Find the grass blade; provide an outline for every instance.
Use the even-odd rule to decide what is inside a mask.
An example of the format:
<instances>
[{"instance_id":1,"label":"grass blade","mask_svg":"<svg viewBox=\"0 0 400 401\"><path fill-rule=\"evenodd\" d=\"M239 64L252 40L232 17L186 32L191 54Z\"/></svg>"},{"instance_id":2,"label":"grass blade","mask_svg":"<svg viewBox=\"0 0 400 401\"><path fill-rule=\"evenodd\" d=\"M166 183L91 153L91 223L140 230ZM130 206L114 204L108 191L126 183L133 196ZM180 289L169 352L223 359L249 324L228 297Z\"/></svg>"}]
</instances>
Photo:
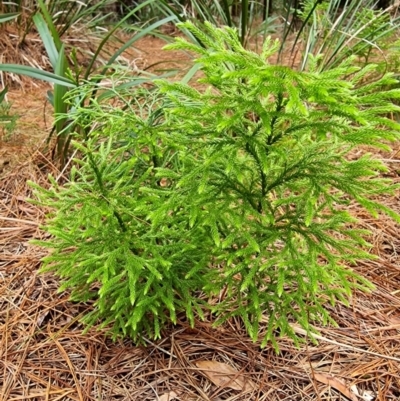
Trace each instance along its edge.
<instances>
[{"instance_id":1,"label":"grass blade","mask_svg":"<svg viewBox=\"0 0 400 401\"><path fill-rule=\"evenodd\" d=\"M54 41L46 23L42 15L41 14L37 14L33 16L33 20L37 29L50 60L53 70L55 70L58 58L59 58L59 54Z\"/></svg>"},{"instance_id":2,"label":"grass blade","mask_svg":"<svg viewBox=\"0 0 400 401\"><path fill-rule=\"evenodd\" d=\"M84 80L88 80L95 62L97 59L104 46L110 39L116 30L122 26L126 21L142 8L150 4L155 0L147 0L138 6L130 12L115 25L102 40L91 59L89 64L84 75ZM109 63L107 64L111 64L115 59ZM117 58L118 56L114 57Z\"/></svg>"},{"instance_id":3,"label":"grass blade","mask_svg":"<svg viewBox=\"0 0 400 401\"><path fill-rule=\"evenodd\" d=\"M0 92L0 103L2 103L5 99L5 97L8 91L8 87L7 86L1 91Z\"/></svg>"},{"instance_id":4,"label":"grass blade","mask_svg":"<svg viewBox=\"0 0 400 401\"><path fill-rule=\"evenodd\" d=\"M193 77L196 73L201 67L199 63L195 63L180 81L184 84L188 84L188 83Z\"/></svg>"},{"instance_id":5,"label":"grass blade","mask_svg":"<svg viewBox=\"0 0 400 401\"><path fill-rule=\"evenodd\" d=\"M37 79L55 84L59 84L68 87L76 87L75 82L65 77L59 76L53 73L38 69L33 67L21 65L13 64L0 64L0 71L21 75L27 76L31 78Z\"/></svg>"},{"instance_id":6,"label":"grass blade","mask_svg":"<svg viewBox=\"0 0 400 401\"><path fill-rule=\"evenodd\" d=\"M128 41L114 53L112 57L108 61L105 66L106 68L102 72L102 74L105 74L107 69L118 57L120 55L135 42L141 38L149 34L159 27L169 22L176 20L176 16L170 16L154 23L146 28L142 30Z\"/></svg>"},{"instance_id":7,"label":"grass blade","mask_svg":"<svg viewBox=\"0 0 400 401\"><path fill-rule=\"evenodd\" d=\"M47 24L47 26L50 31L53 38L54 43L58 51L59 50L60 50L62 46L62 42L59 36L56 28L53 22L53 18L48 11L48 10L43 0L38 0L39 5L42 13Z\"/></svg>"},{"instance_id":8,"label":"grass blade","mask_svg":"<svg viewBox=\"0 0 400 401\"><path fill-rule=\"evenodd\" d=\"M241 44L244 45L246 40L249 16L249 7L248 0L242 0L241 3L241 19L240 23L241 37Z\"/></svg>"},{"instance_id":9,"label":"grass blade","mask_svg":"<svg viewBox=\"0 0 400 401\"><path fill-rule=\"evenodd\" d=\"M64 128L65 124L68 107L64 99L64 97L68 90L64 85L56 84L54 86L54 111L56 116L64 116L61 118L56 118L55 123L55 127L57 135L57 151L58 157L62 165L64 165L67 150L65 144L66 138L69 133L62 132ZM55 72L58 76L65 76L67 69L67 65L64 50L64 45L62 45L56 65Z\"/></svg>"},{"instance_id":10,"label":"grass blade","mask_svg":"<svg viewBox=\"0 0 400 401\"><path fill-rule=\"evenodd\" d=\"M0 24L14 19L19 16L19 13L8 13L4 14L0 14Z\"/></svg>"},{"instance_id":11,"label":"grass blade","mask_svg":"<svg viewBox=\"0 0 400 401\"><path fill-rule=\"evenodd\" d=\"M64 100L64 96L68 90L66 86L58 84L54 84L54 110L55 114L65 114L67 111L67 106ZM64 46L62 46L56 66L55 73L59 76L65 76L67 70L67 66L64 49ZM62 124L57 118L56 125L57 132L59 132L63 129Z\"/></svg>"}]
</instances>

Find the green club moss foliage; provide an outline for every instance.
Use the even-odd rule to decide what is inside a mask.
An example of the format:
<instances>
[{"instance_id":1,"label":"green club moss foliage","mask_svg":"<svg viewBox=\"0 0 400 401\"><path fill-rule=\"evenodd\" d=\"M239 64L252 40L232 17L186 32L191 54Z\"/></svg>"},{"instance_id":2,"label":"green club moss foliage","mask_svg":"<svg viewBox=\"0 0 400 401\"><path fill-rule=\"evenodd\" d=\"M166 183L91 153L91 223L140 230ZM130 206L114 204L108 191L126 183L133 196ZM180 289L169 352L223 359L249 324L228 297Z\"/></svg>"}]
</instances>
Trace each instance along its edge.
<instances>
[{"instance_id":1,"label":"green club moss foliage","mask_svg":"<svg viewBox=\"0 0 400 401\"><path fill-rule=\"evenodd\" d=\"M138 341L144 336L158 338L166 322L176 323L178 314L185 314L191 325L209 309L219 324L234 316L241 317L253 341L262 337L263 346L270 341L276 346L276 335L287 335L298 341L289 322L296 321L311 335L311 322L332 323L326 305L347 300L353 288L371 289L372 285L350 268L359 260L371 257L365 231L358 228L357 221L347 210L349 205L358 204L375 216L383 211L399 221L397 215L377 201L380 194L393 192L397 189L379 174L387 168L370 154L349 158L349 152L363 145L383 147L398 138L399 125L385 116L399 109L391 100L400 98L400 90L390 89L396 81L389 73L372 82L367 79L375 66L353 67L351 59L329 71L317 72L317 58L306 73L267 62L280 46L277 42L266 41L261 55L245 50L233 28L218 29L208 24L202 31L189 22L183 26L200 40L203 48L180 39L168 47L196 52L202 72L201 88L160 80L155 91L136 93L137 102L122 110L93 102L93 108L77 110L74 119L96 123L86 143L75 143L82 156L76 163L70 182L61 187L53 180L51 190L37 189L39 201L53 210L46 227L52 239L40 243L51 251L44 261L42 271L53 271L62 278L61 290L70 290L72 299L78 301L94 300L94 308L83 320L90 326L100 322L111 327L113 336L124 335ZM262 316L268 318L268 324L260 324Z\"/></svg>"}]
</instances>

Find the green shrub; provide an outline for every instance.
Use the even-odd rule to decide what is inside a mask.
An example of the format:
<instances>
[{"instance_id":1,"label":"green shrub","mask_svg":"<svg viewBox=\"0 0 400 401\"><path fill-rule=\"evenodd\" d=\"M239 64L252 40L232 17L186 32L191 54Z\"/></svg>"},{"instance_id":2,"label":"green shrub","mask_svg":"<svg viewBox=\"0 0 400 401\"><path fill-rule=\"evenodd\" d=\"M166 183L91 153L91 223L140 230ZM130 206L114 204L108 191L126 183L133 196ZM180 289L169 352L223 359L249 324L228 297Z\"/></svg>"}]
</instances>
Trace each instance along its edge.
<instances>
[{"instance_id":1,"label":"green shrub","mask_svg":"<svg viewBox=\"0 0 400 401\"><path fill-rule=\"evenodd\" d=\"M277 346L275 338L278 333L297 339L289 323L294 319L311 335L311 322L332 323L326 306L339 300L345 303L353 288L371 289L372 285L350 268L359 260L371 257L365 231L357 228L357 220L345 208L356 203L375 216L382 211L399 220L398 216L375 199L381 194L393 192L397 188L378 175L387 168L370 154L349 158L350 151L361 145L386 148L386 143L397 139L400 126L384 116L398 109L390 100L400 96L400 90L388 89L396 82L389 73L374 82L363 83L375 66L353 67L350 59L331 71L317 72L315 59L308 73L268 64L268 58L278 50L279 43L266 41L261 55L243 49L233 28L218 29L206 24L206 34L189 22L183 25L201 40L204 48L179 39L170 47L196 52L203 72L202 91L181 83L157 82L159 90L136 92L137 99L124 110L93 102L91 108L78 109L68 117L94 127L85 144L74 143L82 155L72 172L71 181L61 188L53 178L51 190L37 189L40 202L54 210L45 227L53 238L41 243L52 250L44 260L42 271L55 271L64 281L60 290L72 289L72 300L81 301L94 300L95 307L84 320L91 326L100 319L111 326L114 335L128 335L138 342L142 335L159 337L162 326L184 312L191 323L208 307L216 316L216 325L234 316L241 317L253 341L259 337L259 324L264 313L270 320L263 333L263 346L270 340ZM82 88L71 90L72 99L78 95Z\"/></svg>"}]
</instances>

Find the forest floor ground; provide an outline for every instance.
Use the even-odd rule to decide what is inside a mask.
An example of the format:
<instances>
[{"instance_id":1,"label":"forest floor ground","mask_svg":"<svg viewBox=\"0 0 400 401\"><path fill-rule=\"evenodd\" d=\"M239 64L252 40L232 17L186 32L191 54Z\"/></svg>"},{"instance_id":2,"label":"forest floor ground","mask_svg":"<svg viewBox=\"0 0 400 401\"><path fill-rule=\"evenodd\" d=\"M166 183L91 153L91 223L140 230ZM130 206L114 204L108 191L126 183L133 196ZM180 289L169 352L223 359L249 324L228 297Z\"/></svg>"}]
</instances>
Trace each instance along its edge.
<instances>
[{"instance_id":1,"label":"forest floor ground","mask_svg":"<svg viewBox=\"0 0 400 401\"><path fill-rule=\"evenodd\" d=\"M79 318L91 306L69 302L67 294L57 292L59 281L51 274L37 274L41 259L46 251L30 244L29 240L45 236L40 227L46 212L28 202L32 194L26 180L44 183L49 172L57 176L61 174L52 163L45 149L45 140L51 128L52 110L46 99L46 92L50 87L42 83L28 84L11 86L8 99L20 117L12 134L0 140L0 399L6 401L28 400L35 401L103 401L122 400L159 401L176 400L187 401L252 400L279 401L321 400L384 401L400 399L400 226L384 216L375 220L357 208L351 211L362 220L362 226L372 231L371 241L377 260L360 263L354 269L375 284L376 289L369 294L355 292L348 307L342 304L328 308L339 327L319 327L318 344L307 340L298 348L287 338L278 339L280 353L268 346L261 350L259 343L252 343L239 320L233 320L219 328L212 328L212 316L192 328L183 320L163 331L162 339L156 342L148 341L146 347L134 345L129 339L114 343L101 331L91 330L83 335ZM182 54L165 54L160 50L165 43L157 38L145 38L139 42L127 57L128 62L149 66L161 60L178 67L188 57ZM392 152L376 154L389 165L388 177L400 183L400 147L397 143ZM400 199L399 195L381 199L385 204L400 212ZM293 324L300 337L305 335Z\"/></svg>"}]
</instances>

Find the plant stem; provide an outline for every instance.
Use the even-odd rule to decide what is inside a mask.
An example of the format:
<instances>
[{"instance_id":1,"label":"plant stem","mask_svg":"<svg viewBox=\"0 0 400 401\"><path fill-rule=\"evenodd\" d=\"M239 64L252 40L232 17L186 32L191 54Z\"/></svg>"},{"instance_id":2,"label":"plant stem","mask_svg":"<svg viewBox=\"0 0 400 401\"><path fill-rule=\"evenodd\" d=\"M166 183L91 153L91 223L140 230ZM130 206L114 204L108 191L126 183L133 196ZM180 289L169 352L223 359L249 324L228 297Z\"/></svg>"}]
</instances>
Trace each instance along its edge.
<instances>
[{"instance_id":1,"label":"plant stem","mask_svg":"<svg viewBox=\"0 0 400 401\"><path fill-rule=\"evenodd\" d=\"M276 108L274 117L271 119L270 130L270 134L267 141L267 146L271 145L282 136L282 133L278 134L279 135L274 136L274 130L276 122L277 122L278 116L282 110L284 106L284 101L282 93L280 91L277 96L276 104Z\"/></svg>"},{"instance_id":2,"label":"plant stem","mask_svg":"<svg viewBox=\"0 0 400 401\"><path fill-rule=\"evenodd\" d=\"M101 175L90 151L87 154L89 158L92 168L95 173L96 179L103 197L108 204L110 204L110 203L107 198L107 192L105 188L104 187L101 177ZM119 224L123 232L127 232L126 227L121 217L117 211L113 209L113 213Z\"/></svg>"},{"instance_id":3,"label":"plant stem","mask_svg":"<svg viewBox=\"0 0 400 401\"><path fill-rule=\"evenodd\" d=\"M248 12L248 6L249 8L248 0L242 0L241 5L242 8L241 13L241 44L244 45L245 43L247 27L248 27L248 21L249 17Z\"/></svg>"},{"instance_id":4,"label":"plant stem","mask_svg":"<svg viewBox=\"0 0 400 401\"><path fill-rule=\"evenodd\" d=\"M223 0L223 7L224 7L227 20L227 25L231 27L232 26L232 22L229 7L228 0Z\"/></svg>"}]
</instances>

